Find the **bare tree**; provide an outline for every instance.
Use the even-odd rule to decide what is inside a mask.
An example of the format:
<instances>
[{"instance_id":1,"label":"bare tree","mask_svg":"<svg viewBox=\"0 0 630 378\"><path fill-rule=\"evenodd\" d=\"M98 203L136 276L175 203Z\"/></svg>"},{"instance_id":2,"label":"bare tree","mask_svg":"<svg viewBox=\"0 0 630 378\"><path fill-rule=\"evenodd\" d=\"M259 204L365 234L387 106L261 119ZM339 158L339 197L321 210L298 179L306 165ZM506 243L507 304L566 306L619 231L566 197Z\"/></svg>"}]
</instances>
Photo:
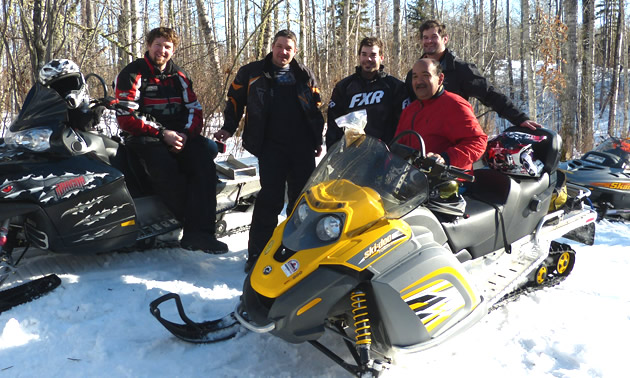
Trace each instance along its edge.
<instances>
[{"instance_id":1,"label":"bare tree","mask_svg":"<svg viewBox=\"0 0 630 378\"><path fill-rule=\"evenodd\" d=\"M616 135L617 128L616 127L616 109L619 85L619 75L621 70L620 66L623 40L624 13L624 0L619 0L619 12L616 25L613 64L612 71L613 69L613 74L611 82L609 118L608 127L608 133L611 135Z\"/></svg>"},{"instance_id":2,"label":"bare tree","mask_svg":"<svg viewBox=\"0 0 630 378\"><path fill-rule=\"evenodd\" d=\"M392 58L395 63L392 68L392 72L399 76L401 69L400 61L402 49L401 42L401 27L400 25L402 21L401 16L401 7L400 0L393 0L393 35Z\"/></svg>"},{"instance_id":3,"label":"bare tree","mask_svg":"<svg viewBox=\"0 0 630 378\"><path fill-rule=\"evenodd\" d=\"M565 150L575 146L576 136L576 125L578 125L578 110L577 101L578 97L577 48L577 0L564 0L564 17L567 28L567 39L564 63L563 63L565 78L566 88L561 99L562 103L562 119L561 134L564 142ZM572 157L572 151L566 151L565 159Z\"/></svg>"},{"instance_id":4,"label":"bare tree","mask_svg":"<svg viewBox=\"0 0 630 378\"><path fill-rule=\"evenodd\" d=\"M521 0L521 18L522 24L521 35L523 43L522 55L526 76L528 103L528 113L532 119L536 119L537 110L536 107L536 95L534 62L532 54L531 29L531 24L528 0Z\"/></svg>"},{"instance_id":5,"label":"bare tree","mask_svg":"<svg viewBox=\"0 0 630 378\"><path fill-rule=\"evenodd\" d=\"M589 151L593 146L593 134L592 136L594 117L594 89L593 82L594 78L593 74L594 56L594 36L595 0L583 0L582 15L583 26L582 27L582 47L583 55L581 65L581 69L582 77L580 89L580 108L579 137L581 144L582 151Z\"/></svg>"}]
</instances>

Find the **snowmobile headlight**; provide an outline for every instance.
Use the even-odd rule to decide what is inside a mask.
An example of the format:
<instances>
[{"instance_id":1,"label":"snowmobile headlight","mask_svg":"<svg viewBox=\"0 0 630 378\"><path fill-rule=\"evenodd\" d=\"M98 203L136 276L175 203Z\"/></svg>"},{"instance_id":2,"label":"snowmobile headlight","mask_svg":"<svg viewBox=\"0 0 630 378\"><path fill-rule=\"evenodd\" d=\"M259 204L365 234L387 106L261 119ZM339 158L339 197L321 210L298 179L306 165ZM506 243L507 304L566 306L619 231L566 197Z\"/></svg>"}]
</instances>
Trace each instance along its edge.
<instances>
[{"instance_id":1,"label":"snowmobile headlight","mask_svg":"<svg viewBox=\"0 0 630 378\"><path fill-rule=\"evenodd\" d=\"M339 217L332 215L328 215L319 220L316 226L316 233L319 238L323 241L329 241L338 238L341 232L341 221Z\"/></svg>"},{"instance_id":2,"label":"snowmobile headlight","mask_svg":"<svg viewBox=\"0 0 630 378\"><path fill-rule=\"evenodd\" d=\"M294 222L296 226L299 226L306 218L309 212L309 208L307 204L305 202L301 202L298 206L294 216Z\"/></svg>"},{"instance_id":3,"label":"snowmobile headlight","mask_svg":"<svg viewBox=\"0 0 630 378\"><path fill-rule=\"evenodd\" d=\"M14 148L22 147L37 152L47 151L50 147L50 138L53 131L48 128L34 128L15 132L7 132L5 138L5 142L9 147Z\"/></svg>"}]
</instances>

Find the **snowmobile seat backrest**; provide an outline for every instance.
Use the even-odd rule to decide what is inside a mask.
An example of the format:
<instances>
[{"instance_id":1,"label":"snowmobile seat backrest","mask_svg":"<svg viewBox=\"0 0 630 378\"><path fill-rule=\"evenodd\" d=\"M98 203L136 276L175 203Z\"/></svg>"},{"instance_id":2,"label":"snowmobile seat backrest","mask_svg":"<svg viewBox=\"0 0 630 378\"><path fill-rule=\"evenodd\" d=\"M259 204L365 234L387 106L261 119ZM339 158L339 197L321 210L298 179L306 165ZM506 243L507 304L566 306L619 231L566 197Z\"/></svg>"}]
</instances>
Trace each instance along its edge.
<instances>
[{"instance_id":1,"label":"snowmobile seat backrest","mask_svg":"<svg viewBox=\"0 0 630 378\"><path fill-rule=\"evenodd\" d=\"M546 138L543 142L535 143L532 147L534 154L534 159L540 160L544 164L543 172L546 172L551 175L557 169L560 159L562 144L561 136L552 130L544 128L538 128L534 130L525 127L517 126L513 126L505 130L507 132L520 132L540 136L545 136Z\"/></svg>"}]
</instances>

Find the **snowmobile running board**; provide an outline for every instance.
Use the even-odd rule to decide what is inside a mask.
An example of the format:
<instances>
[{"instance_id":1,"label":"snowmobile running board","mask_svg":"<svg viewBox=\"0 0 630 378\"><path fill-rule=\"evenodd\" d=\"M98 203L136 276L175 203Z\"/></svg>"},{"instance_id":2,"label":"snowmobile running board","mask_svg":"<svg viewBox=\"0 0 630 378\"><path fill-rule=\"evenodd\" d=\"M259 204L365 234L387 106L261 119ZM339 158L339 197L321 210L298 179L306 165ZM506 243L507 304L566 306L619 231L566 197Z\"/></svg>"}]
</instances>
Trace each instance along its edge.
<instances>
[{"instance_id":1,"label":"snowmobile running board","mask_svg":"<svg viewBox=\"0 0 630 378\"><path fill-rule=\"evenodd\" d=\"M240 329L240 323L236 318L234 312L227 315L219 319L203 322L195 322L186 315L179 295L174 293L169 293L156 299L150 303L150 312L165 328L175 336L185 341L193 343L212 343L226 340L236 336ZM177 324L162 318L158 307L162 303L171 299L175 300L176 306L180 317L186 324Z\"/></svg>"}]
</instances>

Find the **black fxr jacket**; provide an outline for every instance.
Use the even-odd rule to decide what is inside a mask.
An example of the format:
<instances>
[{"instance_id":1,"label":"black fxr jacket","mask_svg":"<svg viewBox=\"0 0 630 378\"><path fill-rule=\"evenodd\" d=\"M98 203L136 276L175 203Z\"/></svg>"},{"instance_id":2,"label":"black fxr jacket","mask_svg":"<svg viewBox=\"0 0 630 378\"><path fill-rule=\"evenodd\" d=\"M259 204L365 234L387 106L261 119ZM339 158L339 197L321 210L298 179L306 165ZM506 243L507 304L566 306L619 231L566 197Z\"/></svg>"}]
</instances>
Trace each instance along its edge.
<instances>
[{"instance_id":1,"label":"black fxr jacket","mask_svg":"<svg viewBox=\"0 0 630 378\"><path fill-rule=\"evenodd\" d=\"M246 107L245 122L242 138L243 147L255 156L259 156L262 151L272 98L270 90L273 84L273 71L272 54L270 53L262 60L253 62L243 66L239 70L227 94L228 98L224 113L224 125L222 129L234 135ZM290 64L291 69L297 81L296 85L299 101L311 134L313 151L322 145L322 137L324 120L319 108L321 104L321 98L313 72L293 59Z\"/></svg>"},{"instance_id":2,"label":"black fxr jacket","mask_svg":"<svg viewBox=\"0 0 630 378\"><path fill-rule=\"evenodd\" d=\"M459 95L468 101L470 97L474 97L486 106L490 107L501 117L518 126L525 121L529 120L528 116L515 106L513 102L506 96L495 89L479 71L475 64L466 62L454 55L450 50L446 49L445 53L440 61L444 75L444 89L449 92L454 93ZM412 71L410 70L407 75L405 82L411 101L415 100L416 98L412 85Z\"/></svg>"},{"instance_id":3,"label":"black fxr jacket","mask_svg":"<svg viewBox=\"0 0 630 378\"><path fill-rule=\"evenodd\" d=\"M404 83L395 77L386 73L383 64L374 78L369 80L361 77L361 67L356 67L356 72L338 82L333 90L328 109L328 127L326 135L327 149L343 137L343 131L334 120L339 117L355 111L365 109L367 114L367 123L365 129L366 134L382 140L387 144L393 138L401 112L407 103L407 95Z\"/></svg>"}]
</instances>

